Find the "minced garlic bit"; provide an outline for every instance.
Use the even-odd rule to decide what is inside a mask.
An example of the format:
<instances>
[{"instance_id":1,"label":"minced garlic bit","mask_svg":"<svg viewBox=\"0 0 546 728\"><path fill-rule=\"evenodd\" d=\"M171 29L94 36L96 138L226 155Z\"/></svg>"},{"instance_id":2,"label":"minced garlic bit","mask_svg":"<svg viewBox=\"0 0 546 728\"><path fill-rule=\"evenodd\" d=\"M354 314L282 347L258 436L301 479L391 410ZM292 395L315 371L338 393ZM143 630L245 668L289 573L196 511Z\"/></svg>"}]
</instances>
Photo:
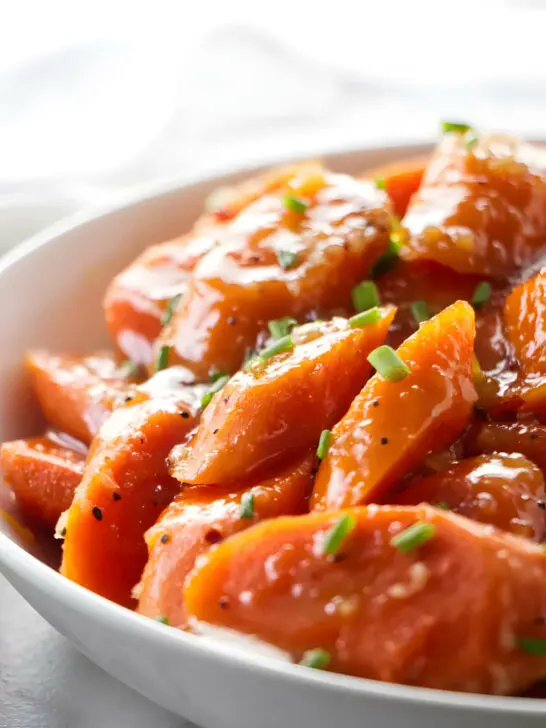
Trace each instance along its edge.
<instances>
[{"instance_id":1,"label":"minced garlic bit","mask_svg":"<svg viewBox=\"0 0 546 728\"><path fill-rule=\"evenodd\" d=\"M409 581L407 584L397 583L390 586L386 591L387 595L395 599L405 599L410 597L422 590L426 585L430 576L430 571L426 565L422 562L416 562L411 565L409 569Z\"/></svg>"}]
</instances>

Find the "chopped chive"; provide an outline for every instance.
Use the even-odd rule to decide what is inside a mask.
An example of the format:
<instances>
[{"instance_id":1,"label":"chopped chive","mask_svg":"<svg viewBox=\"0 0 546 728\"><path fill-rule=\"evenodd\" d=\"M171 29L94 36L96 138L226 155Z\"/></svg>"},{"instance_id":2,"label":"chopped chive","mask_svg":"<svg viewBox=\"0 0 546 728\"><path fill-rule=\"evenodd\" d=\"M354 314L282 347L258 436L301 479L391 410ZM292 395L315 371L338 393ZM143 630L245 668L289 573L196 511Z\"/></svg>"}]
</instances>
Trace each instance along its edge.
<instances>
[{"instance_id":1,"label":"chopped chive","mask_svg":"<svg viewBox=\"0 0 546 728\"><path fill-rule=\"evenodd\" d=\"M478 142L478 137L471 129L464 134L464 143L468 151L471 151Z\"/></svg>"},{"instance_id":2,"label":"chopped chive","mask_svg":"<svg viewBox=\"0 0 546 728\"><path fill-rule=\"evenodd\" d=\"M247 491L242 495L239 514L241 519L252 519L254 516L254 504L255 496L251 491Z\"/></svg>"},{"instance_id":3,"label":"chopped chive","mask_svg":"<svg viewBox=\"0 0 546 728\"><path fill-rule=\"evenodd\" d=\"M287 335L280 338L260 352L259 357L262 361L264 361L276 355L293 349L294 346L291 335Z\"/></svg>"},{"instance_id":4,"label":"chopped chive","mask_svg":"<svg viewBox=\"0 0 546 728\"><path fill-rule=\"evenodd\" d=\"M169 355L171 348L170 346L162 346L159 351L155 366L155 371L158 372L165 369L168 363Z\"/></svg>"},{"instance_id":5,"label":"chopped chive","mask_svg":"<svg viewBox=\"0 0 546 728\"><path fill-rule=\"evenodd\" d=\"M523 637L517 640L517 644L520 649L528 654L535 655L546 655L546 639Z\"/></svg>"},{"instance_id":6,"label":"chopped chive","mask_svg":"<svg viewBox=\"0 0 546 728\"><path fill-rule=\"evenodd\" d=\"M371 352L367 359L370 364L376 369L376 371L388 381L393 382L397 382L403 380L411 371L407 365L390 346L382 345Z\"/></svg>"},{"instance_id":7,"label":"chopped chive","mask_svg":"<svg viewBox=\"0 0 546 728\"><path fill-rule=\"evenodd\" d=\"M421 522L417 522L403 531L397 534L390 539L390 544L395 547L401 552L406 554L429 541L434 537L436 529L433 524Z\"/></svg>"},{"instance_id":8,"label":"chopped chive","mask_svg":"<svg viewBox=\"0 0 546 728\"><path fill-rule=\"evenodd\" d=\"M277 258L280 265L283 269L287 270L293 267L297 264L297 256L294 252L286 250L279 250L277 254Z\"/></svg>"},{"instance_id":9,"label":"chopped chive","mask_svg":"<svg viewBox=\"0 0 546 728\"><path fill-rule=\"evenodd\" d=\"M380 300L376 284L372 281L363 281L351 289L351 294L354 308L356 312L361 312L380 305Z\"/></svg>"},{"instance_id":10,"label":"chopped chive","mask_svg":"<svg viewBox=\"0 0 546 728\"><path fill-rule=\"evenodd\" d=\"M353 515L346 513L338 519L336 523L326 532L323 544L323 553L330 555L334 555L338 552L346 538L347 538L354 529L356 525L356 521Z\"/></svg>"},{"instance_id":11,"label":"chopped chive","mask_svg":"<svg viewBox=\"0 0 546 728\"><path fill-rule=\"evenodd\" d=\"M230 374L220 373L219 372L219 376L213 380L211 379L212 383L209 391L204 394L201 399L201 405L204 410L208 405L212 399L213 395L222 389L226 385L230 378Z\"/></svg>"},{"instance_id":12,"label":"chopped chive","mask_svg":"<svg viewBox=\"0 0 546 728\"><path fill-rule=\"evenodd\" d=\"M355 315L348 319L349 324L351 328L357 328L373 324L381 320L382 316L379 308L375 307Z\"/></svg>"},{"instance_id":13,"label":"chopped chive","mask_svg":"<svg viewBox=\"0 0 546 728\"><path fill-rule=\"evenodd\" d=\"M209 379L210 383L214 383L220 379L227 377L229 378L229 376L226 371L218 370L211 370L213 371L209 371Z\"/></svg>"},{"instance_id":14,"label":"chopped chive","mask_svg":"<svg viewBox=\"0 0 546 728\"><path fill-rule=\"evenodd\" d=\"M445 502L440 502L436 504L435 504L437 509L438 508L444 510L449 511L450 509L449 505Z\"/></svg>"},{"instance_id":15,"label":"chopped chive","mask_svg":"<svg viewBox=\"0 0 546 728\"><path fill-rule=\"evenodd\" d=\"M129 359L125 359L120 365L118 370L121 374L123 376L130 378L138 378L141 372L140 365L134 362Z\"/></svg>"},{"instance_id":16,"label":"chopped chive","mask_svg":"<svg viewBox=\"0 0 546 728\"><path fill-rule=\"evenodd\" d=\"M268 328L271 335L274 339L280 339L289 334L292 328L298 325L298 323L293 317L286 317L276 320L272 320L268 322Z\"/></svg>"},{"instance_id":17,"label":"chopped chive","mask_svg":"<svg viewBox=\"0 0 546 728\"><path fill-rule=\"evenodd\" d=\"M316 453L318 458L322 460L326 457L329 447L331 440L332 434L330 430L324 429L321 433Z\"/></svg>"},{"instance_id":18,"label":"chopped chive","mask_svg":"<svg viewBox=\"0 0 546 728\"><path fill-rule=\"evenodd\" d=\"M479 307L488 301L491 295L491 284L486 281L482 281L477 285L472 297L471 302L474 307Z\"/></svg>"},{"instance_id":19,"label":"chopped chive","mask_svg":"<svg viewBox=\"0 0 546 728\"><path fill-rule=\"evenodd\" d=\"M161 317L161 325L164 326L170 322L183 294L177 294L172 298L168 301L167 306Z\"/></svg>"},{"instance_id":20,"label":"chopped chive","mask_svg":"<svg viewBox=\"0 0 546 728\"><path fill-rule=\"evenodd\" d=\"M169 621L167 617L165 616L157 616L159 617L155 617L154 620L162 624L167 625L169 624Z\"/></svg>"},{"instance_id":21,"label":"chopped chive","mask_svg":"<svg viewBox=\"0 0 546 728\"><path fill-rule=\"evenodd\" d=\"M419 300L418 301L414 301L410 304L410 308L413 316L417 324L427 321L430 317L430 312L427 305L425 301Z\"/></svg>"},{"instance_id":22,"label":"chopped chive","mask_svg":"<svg viewBox=\"0 0 546 728\"><path fill-rule=\"evenodd\" d=\"M379 257L373 266L371 273L373 278L377 278L391 270L395 266L399 259L399 256L402 244L397 233L393 233L390 237L386 251Z\"/></svg>"},{"instance_id":23,"label":"chopped chive","mask_svg":"<svg viewBox=\"0 0 546 728\"><path fill-rule=\"evenodd\" d=\"M442 133L457 132L455 133L463 134L470 130L472 127L466 123L450 122L445 121L441 123L441 129Z\"/></svg>"},{"instance_id":24,"label":"chopped chive","mask_svg":"<svg viewBox=\"0 0 546 728\"><path fill-rule=\"evenodd\" d=\"M386 183L384 178L382 177L376 177L375 179L375 183L376 187L380 190L386 190Z\"/></svg>"},{"instance_id":25,"label":"chopped chive","mask_svg":"<svg viewBox=\"0 0 546 728\"><path fill-rule=\"evenodd\" d=\"M304 201L300 198L294 196L290 194L286 194L283 198L283 203L286 208L296 213L301 214L305 212L309 205Z\"/></svg>"},{"instance_id":26,"label":"chopped chive","mask_svg":"<svg viewBox=\"0 0 546 728\"><path fill-rule=\"evenodd\" d=\"M330 664L331 657L329 652L321 648L316 648L305 652L299 664L308 667L316 669L324 669Z\"/></svg>"}]
</instances>

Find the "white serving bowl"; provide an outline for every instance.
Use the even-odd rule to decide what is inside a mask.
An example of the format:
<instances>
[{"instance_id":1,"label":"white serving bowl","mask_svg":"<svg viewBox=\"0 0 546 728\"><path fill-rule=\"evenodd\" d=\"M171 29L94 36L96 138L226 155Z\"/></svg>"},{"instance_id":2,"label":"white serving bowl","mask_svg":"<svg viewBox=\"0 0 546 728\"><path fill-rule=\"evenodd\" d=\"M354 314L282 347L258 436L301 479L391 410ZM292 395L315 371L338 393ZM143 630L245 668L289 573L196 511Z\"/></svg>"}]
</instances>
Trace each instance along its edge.
<instances>
[{"instance_id":1,"label":"white serving bowl","mask_svg":"<svg viewBox=\"0 0 546 728\"><path fill-rule=\"evenodd\" d=\"M40 543L27 539L0 517L0 569L38 612L97 665L155 702L207 728L329 728L406 726L412 728L482 728L488 720L498 728L543 726L546 719L546 700L478 696L393 685L302 668L249 650L174 630L126 610L65 579L46 563L49 555ZM239 179L242 173L176 185L137 200L120 209L77 219L54 227L27 242L0 260L0 441L38 433L41 422L29 392L20 361L29 347L43 346L55 351L88 351L108 345L101 307L102 296L109 280L143 248L187 230L211 190ZM384 162L427 151L427 147L405 146L322 155L333 169L355 173ZM0 482L0 508L15 514L7 489Z\"/></svg>"}]
</instances>

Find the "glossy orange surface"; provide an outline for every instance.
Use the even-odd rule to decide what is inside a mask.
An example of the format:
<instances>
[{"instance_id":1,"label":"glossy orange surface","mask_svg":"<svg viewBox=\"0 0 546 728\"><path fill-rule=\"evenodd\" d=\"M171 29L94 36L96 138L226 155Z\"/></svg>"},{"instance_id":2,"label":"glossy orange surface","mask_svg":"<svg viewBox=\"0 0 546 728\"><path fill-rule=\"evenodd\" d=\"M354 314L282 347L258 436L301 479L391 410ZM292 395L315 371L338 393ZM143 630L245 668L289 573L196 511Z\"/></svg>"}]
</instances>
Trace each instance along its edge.
<instances>
[{"instance_id":1,"label":"glossy orange surface","mask_svg":"<svg viewBox=\"0 0 546 728\"><path fill-rule=\"evenodd\" d=\"M216 235L217 244L197 265L189 282L187 291L170 324L164 327L155 347L156 357L163 346L169 349L169 363L180 363L191 369L202 382L206 380L211 369L234 373L241 365L247 352L255 347L259 333L266 331L267 321L290 315L302 322L308 315L326 315L340 309L352 311L351 287L366 277L372 265L387 245L391 222L386 194L376 189L374 182L359 182L345 175L297 176L277 194L265 196L245 209ZM287 207L285 200L287 193L305 201L305 211L297 212Z\"/></svg>"},{"instance_id":2,"label":"glossy orange surface","mask_svg":"<svg viewBox=\"0 0 546 728\"><path fill-rule=\"evenodd\" d=\"M115 407L122 403L133 389L132 381L112 355L105 353L87 356L54 355L44 351L35 350L28 353L25 362L32 386L44 415L48 422L63 431L88 444Z\"/></svg>"},{"instance_id":3,"label":"glossy orange surface","mask_svg":"<svg viewBox=\"0 0 546 728\"><path fill-rule=\"evenodd\" d=\"M39 437L3 443L0 447L0 467L3 478L16 496L26 516L38 525L53 529L61 513L70 506L74 492L81 480L84 468L85 453L64 447L48 437Z\"/></svg>"},{"instance_id":4,"label":"glossy orange surface","mask_svg":"<svg viewBox=\"0 0 546 728\"><path fill-rule=\"evenodd\" d=\"M546 657L529 656L518 647L518 637L546 637L542 616L546 607L546 560L541 546L455 515L426 506L411 507L372 507L347 510L355 525L334 557L324 554L325 535L343 514L325 513L266 521L223 542L189 577L185 592L188 613L195 619L257 636L289 652L298 661L307 650L322 648L330 654L329 670L370 678L443 689L509 694L521 691L546 674ZM431 540L404 554L391 544L392 537L415 523L431 524L434 530Z\"/></svg>"},{"instance_id":5,"label":"glossy orange surface","mask_svg":"<svg viewBox=\"0 0 546 728\"><path fill-rule=\"evenodd\" d=\"M472 137L450 132L444 136L430 162L418 193L413 196L404 221L411 234L411 240L403 255L410 260L434 260L458 271L505 279L536 260L542 249L546 232L546 152L508 135L477 134L477 143L472 143Z\"/></svg>"},{"instance_id":6,"label":"glossy orange surface","mask_svg":"<svg viewBox=\"0 0 546 728\"><path fill-rule=\"evenodd\" d=\"M429 160L428 156L420 156L409 159L387 164L373 169L366 173L365 177L381 181L380 184L384 183L386 191L393 204L395 214L400 218L404 216L412 197L418 190L423 178Z\"/></svg>"},{"instance_id":7,"label":"glossy orange surface","mask_svg":"<svg viewBox=\"0 0 546 728\"><path fill-rule=\"evenodd\" d=\"M375 502L384 497L397 481L417 467L428 452L442 449L458 437L469 422L472 406L476 398L472 375L472 361L474 337L474 312L466 302L457 302L420 326L419 330L399 347L397 354L409 366L411 373L400 382L388 382L377 372L367 383L333 431L332 443L319 469L312 498L312 508L316 510L338 509L361 503Z\"/></svg>"},{"instance_id":8,"label":"glossy orange surface","mask_svg":"<svg viewBox=\"0 0 546 728\"><path fill-rule=\"evenodd\" d=\"M528 459L518 454L505 455L483 455L458 462L447 469L424 478L418 477L410 481L401 492L393 497L393 502L402 505L415 505L425 502L435 505L440 504L454 512L483 523L488 523L518 535L540 541L544 539L546 523L546 504L544 500L544 478L541 470Z\"/></svg>"},{"instance_id":9,"label":"glossy orange surface","mask_svg":"<svg viewBox=\"0 0 546 728\"><path fill-rule=\"evenodd\" d=\"M171 474L181 482L196 484L225 483L254 474L259 475L312 449L316 449L322 430L331 428L347 410L354 396L359 392L371 373L371 367L367 361L368 354L383 342L395 312L395 308L382 309L383 317L378 323L352 329L346 319L335 318L330 322L309 324L295 329L292 335L295 345L292 351L281 353L269 359L263 368L258 361L256 366L239 371L213 399L205 411L200 426L188 452L173 453Z\"/></svg>"},{"instance_id":10,"label":"glossy orange surface","mask_svg":"<svg viewBox=\"0 0 546 728\"><path fill-rule=\"evenodd\" d=\"M195 564L197 557L230 536L263 520L285 515L303 514L307 509L309 495L311 491L315 459L314 455L306 455L303 460L286 468L276 476L252 482L237 483L227 487L211 486L184 488L164 512L156 523L146 534L149 556L138 590L139 598L138 612L151 617L166 617L171 626L185 626L186 616L183 595L185 578ZM241 514L241 500L252 496L252 517L244 518Z\"/></svg>"}]
</instances>

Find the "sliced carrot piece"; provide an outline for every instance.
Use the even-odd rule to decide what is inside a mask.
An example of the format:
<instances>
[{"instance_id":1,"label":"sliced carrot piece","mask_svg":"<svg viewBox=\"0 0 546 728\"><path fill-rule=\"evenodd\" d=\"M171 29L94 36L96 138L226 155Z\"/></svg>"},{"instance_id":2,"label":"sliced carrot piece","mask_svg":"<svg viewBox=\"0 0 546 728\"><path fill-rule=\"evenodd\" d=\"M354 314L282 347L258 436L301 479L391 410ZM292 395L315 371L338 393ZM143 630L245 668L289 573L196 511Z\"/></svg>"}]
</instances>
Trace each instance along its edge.
<instances>
[{"instance_id":1,"label":"sliced carrot piece","mask_svg":"<svg viewBox=\"0 0 546 728\"><path fill-rule=\"evenodd\" d=\"M186 576L193 567L198 556L226 538L264 519L303 513L307 510L308 500L312 485L315 457L307 455L302 461L292 464L276 476L249 484L242 490L241 485L228 487L208 486L184 488L161 516L158 521L145 535L150 555L137 591L139 595L138 612L150 617L165 617L171 626L184 627L186 622L183 588Z\"/></svg>"},{"instance_id":2,"label":"sliced carrot piece","mask_svg":"<svg viewBox=\"0 0 546 728\"><path fill-rule=\"evenodd\" d=\"M386 192L393 203L395 214L401 218L405 215L409 202L420 186L429 158L428 156L417 156L404 160L380 166L366 173L365 177L382 181L385 185Z\"/></svg>"},{"instance_id":3,"label":"sliced carrot piece","mask_svg":"<svg viewBox=\"0 0 546 728\"><path fill-rule=\"evenodd\" d=\"M409 507L373 506L339 512L280 518L264 522L226 540L206 555L186 581L185 596L188 614L198 629L201 622L255 636L290 653L298 661L310 650L323 649L330 658L328 669L362 677L433 688L514 695L546 675L546 655L532 655L525 651L528 639L546 640L546 627L542 618L546 608L546 560L541 546L451 513L426 506ZM339 529L344 524L344 538L334 540L331 529ZM400 534L413 526L414 536Z\"/></svg>"},{"instance_id":4,"label":"sliced carrot piece","mask_svg":"<svg viewBox=\"0 0 546 728\"><path fill-rule=\"evenodd\" d=\"M170 324L165 326L155 346L156 355L162 348L169 353L168 362L187 365L200 381L206 381L210 370L234 372L240 367L248 350L255 347L258 336L265 331L269 320L291 315L301 322L317 311L329 317L334 310L351 311L351 287L363 279L387 245L391 223L390 205L384 192L376 189L374 182L360 182L348 176L325 172L319 179L316 174L297 176L275 194L267 195L246 208L231 222L218 231L215 240L217 244L197 265L188 284L188 289Z\"/></svg>"},{"instance_id":5,"label":"sliced carrot piece","mask_svg":"<svg viewBox=\"0 0 546 728\"><path fill-rule=\"evenodd\" d=\"M403 505L415 505L426 502L436 505L440 504L450 510L477 521L491 524L515 534L541 541L545 534L544 478L540 469L528 459L519 454L483 455L460 461L442 472L411 480L402 492L393 497L393 502Z\"/></svg>"},{"instance_id":6,"label":"sliced carrot piece","mask_svg":"<svg viewBox=\"0 0 546 728\"><path fill-rule=\"evenodd\" d=\"M130 403L117 409L101 429L94 442L81 484L77 489L72 504L59 523L58 532L65 537L61 572L69 578L99 594L126 606L134 606L130 592L139 579L147 557L144 534L180 489L180 484L168 475L166 458L174 445L183 441L197 421L198 405L182 390L178 396L169 394L147 399L142 395Z\"/></svg>"},{"instance_id":7,"label":"sliced carrot piece","mask_svg":"<svg viewBox=\"0 0 546 728\"><path fill-rule=\"evenodd\" d=\"M296 344L293 349L269 358L262 370L259 362L254 368L239 371L213 399L205 412L189 451L173 452L171 474L181 482L195 484L223 484L255 474L261 474L316 447L322 430L331 428L344 413L369 376L371 368L366 359L367 355L383 342L395 312L395 308L381 309L382 317L378 322L352 329L347 319L335 318L330 322L309 324L294 330L292 337Z\"/></svg>"},{"instance_id":8,"label":"sliced carrot piece","mask_svg":"<svg viewBox=\"0 0 546 728\"><path fill-rule=\"evenodd\" d=\"M473 403L476 398L472 376L472 364L474 333L474 312L466 302L457 302L420 326L419 330L399 347L397 353L411 371L402 381L389 382L376 372L353 402L348 412L335 427L329 450L319 469L312 498L312 510L337 509L360 503L376 502L403 476L413 470L432 449L441 450L461 434L469 420Z\"/></svg>"},{"instance_id":9,"label":"sliced carrot piece","mask_svg":"<svg viewBox=\"0 0 546 728\"><path fill-rule=\"evenodd\" d=\"M112 355L105 353L82 357L78 356L56 355L43 351L32 351L27 354L25 362L30 376L31 382L46 420L63 431L88 444L115 407L120 404L133 388L132 380L125 370L118 365Z\"/></svg>"},{"instance_id":10,"label":"sliced carrot piece","mask_svg":"<svg viewBox=\"0 0 546 728\"><path fill-rule=\"evenodd\" d=\"M458 271L505 279L535 261L543 249L546 232L546 158L543 150L507 135L479 134L472 139L465 135L451 133L444 136L430 162L420 188L411 200L404 222L411 234L411 240L401 253L408 259L434 260Z\"/></svg>"},{"instance_id":11,"label":"sliced carrot piece","mask_svg":"<svg viewBox=\"0 0 546 728\"><path fill-rule=\"evenodd\" d=\"M4 480L16 496L25 514L37 524L53 530L62 512L70 506L74 492L82 477L86 455L82 452L63 447L47 437L39 437L3 443L0 447L0 464Z\"/></svg>"}]
</instances>

